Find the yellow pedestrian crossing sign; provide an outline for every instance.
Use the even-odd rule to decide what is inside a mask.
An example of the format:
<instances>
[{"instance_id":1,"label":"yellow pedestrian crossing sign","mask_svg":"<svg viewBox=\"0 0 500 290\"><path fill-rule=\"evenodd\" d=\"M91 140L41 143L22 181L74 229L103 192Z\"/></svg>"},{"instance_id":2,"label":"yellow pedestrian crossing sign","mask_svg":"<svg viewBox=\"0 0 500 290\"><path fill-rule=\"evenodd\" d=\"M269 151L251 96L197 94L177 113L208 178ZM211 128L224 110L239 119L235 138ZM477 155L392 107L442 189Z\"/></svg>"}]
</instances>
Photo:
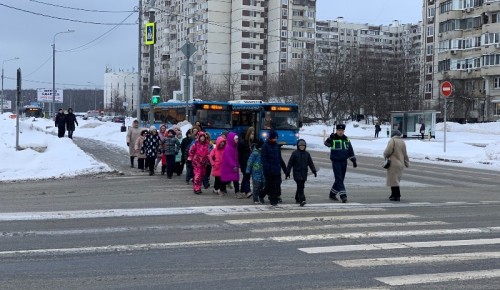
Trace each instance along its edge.
<instances>
[{"instance_id":1,"label":"yellow pedestrian crossing sign","mask_svg":"<svg viewBox=\"0 0 500 290\"><path fill-rule=\"evenodd\" d=\"M145 27L145 45L154 45L155 43L155 23L153 22L148 22Z\"/></svg>"}]
</instances>

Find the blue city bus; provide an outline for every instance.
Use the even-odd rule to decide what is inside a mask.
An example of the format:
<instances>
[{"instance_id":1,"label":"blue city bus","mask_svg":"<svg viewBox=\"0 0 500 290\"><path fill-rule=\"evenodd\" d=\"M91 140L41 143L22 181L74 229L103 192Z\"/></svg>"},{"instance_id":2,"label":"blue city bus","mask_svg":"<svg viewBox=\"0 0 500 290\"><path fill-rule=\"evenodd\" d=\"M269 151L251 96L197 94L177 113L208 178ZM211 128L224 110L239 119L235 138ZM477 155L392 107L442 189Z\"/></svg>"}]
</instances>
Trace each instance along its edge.
<instances>
[{"instance_id":1,"label":"blue city bus","mask_svg":"<svg viewBox=\"0 0 500 290\"><path fill-rule=\"evenodd\" d=\"M278 143L281 145L296 145L299 138L299 130L300 126L298 110L298 105L290 103L268 103L257 100L241 100L237 101L230 101L233 108L232 120L233 126L233 131L237 132L242 137L249 127L254 127L258 138L267 139L270 129L274 129L278 134Z\"/></svg>"},{"instance_id":2,"label":"blue city bus","mask_svg":"<svg viewBox=\"0 0 500 290\"><path fill-rule=\"evenodd\" d=\"M212 141L215 142L216 138L221 135L223 131L232 131L233 128L231 120L232 109L232 105L226 102L208 101L195 100L195 101L191 103L190 122L191 124L195 124L196 121L199 121L202 127L203 131L209 133Z\"/></svg>"},{"instance_id":3,"label":"blue city bus","mask_svg":"<svg viewBox=\"0 0 500 290\"><path fill-rule=\"evenodd\" d=\"M203 130L209 133L212 140L215 142L216 138L224 131L232 131L231 117L232 107L228 102L220 102L196 100L188 103L180 101L175 101L171 100L167 102L162 102L152 106L154 114L153 115L154 118L153 125L159 129L160 124L165 124L169 127L182 121L186 120L186 107L188 115L188 121L193 125L196 121L200 121ZM141 104L141 126L146 127L150 126L149 118L150 104Z\"/></svg>"},{"instance_id":4,"label":"blue city bus","mask_svg":"<svg viewBox=\"0 0 500 290\"><path fill-rule=\"evenodd\" d=\"M192 104L180 101L170 100L171 101L163 102L153 105L153 119L152 124L159 129L160 124L167 124L167 128L168 127L183 121L186 119L186 107L188 108L188 112L191 108ZM147 103L140 105L141 115L140 126L144 127L149 128L150 124L149 115L151 105Z\"/></svg>"}]
</instances>

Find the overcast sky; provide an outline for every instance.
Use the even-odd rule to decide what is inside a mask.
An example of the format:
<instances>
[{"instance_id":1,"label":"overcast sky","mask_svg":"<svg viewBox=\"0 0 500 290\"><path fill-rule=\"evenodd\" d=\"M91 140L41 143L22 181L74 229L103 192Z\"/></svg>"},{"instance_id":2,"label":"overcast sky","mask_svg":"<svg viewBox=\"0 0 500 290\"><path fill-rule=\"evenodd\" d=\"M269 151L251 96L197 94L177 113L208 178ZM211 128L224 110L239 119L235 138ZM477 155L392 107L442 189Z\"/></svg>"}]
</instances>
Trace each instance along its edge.
<instances>
[{"instance_id":1,"label":"overcast sky","mask_svg":"<svg viewBox=\"0 0 500 290\"><path fill-rule=\"evenodd\" d=\"M21 68L23 76L23 88L52 88L52 42L55 34L70 29L76 32L60 34L56 36L56 88L102 88L104 71L107 66L117 71L121 69L127 71L137 70L137 44L138 30L137 25L126 25L137 23L138 13L131 13L138 5L139 0L88 0L84 1L64 0L1 0L0 5L0 62L16 57L21 59L4 63L5 74L4 89L15 89L16 68ZM335 19L341 16L347 22L355 22L375 24L388 24L397 19L404 23L415 23L420 20L422 0L317 0L317 20ZM118 24L122 21L125 25L103 25L106 24ZM81 23L80 21L93 22L102 24ZM64 18L72 20L55 19L50 17ZM77 9L58 7L53 5L64 6ZM113 11L118 13L102 12L97 11ZM80 9L91 10L95 11L84 11Z\"/></svg>"}]
</instances>

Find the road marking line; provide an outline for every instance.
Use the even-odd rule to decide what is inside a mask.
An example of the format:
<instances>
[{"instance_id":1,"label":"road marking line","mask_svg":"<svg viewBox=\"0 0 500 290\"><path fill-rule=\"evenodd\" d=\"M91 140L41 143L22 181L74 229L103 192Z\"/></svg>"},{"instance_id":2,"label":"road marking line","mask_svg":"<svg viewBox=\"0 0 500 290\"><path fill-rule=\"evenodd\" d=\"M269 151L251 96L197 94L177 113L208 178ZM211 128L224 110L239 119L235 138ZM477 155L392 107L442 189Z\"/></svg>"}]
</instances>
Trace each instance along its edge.
<instances>
[{"instance_id":1,"label":"road marking line","mask_svg":"<svg viewBox=\"0 0 500 290\"><path fill-rule=\"evenodd\" d=\"M374 278L377 280L386 284L393 286L415 285L418 284L434 283L456 281L463 281L496 278L500 277L500 269L494 269L490 270L471 271L459 272L438 273L432 274L410 275L402 276L382 277Z\"/></svg>"},{"instance_id":2,"label":"road marking line","mask_svg":"<svg viewBox=\"0 0 500 290\"><path fill-rule=\"evenodd\" d=\"M273 237L272 240L279 242L308 241L311 240L345 239L374 238L397 237L412 237L417 236L440 235L474 234L500 232L500 227L487 227L483 228L473 228L451 229L420 230L400 231L361 232L357 233L324 234L296 236L291 236Z\"/></svg>"},{"instance_id":3,"label":"road marking line","mask_svg":"<svg viewBox=\"0 0 500 290\"><path fill-rule=\"evenodd\" d=\"M408 214L390 214L386 215L365 215L343 216L324 216L302 217L280 218L252 219L227 220L224 222L235 225L250 224L274 223L287 222L315 222L334 221L357 220L383 219L385 218L392 219L390 218L398 219L415 218L419 217L414 215Z\"/></svg>"},{"instance_id":4,"label":"road marking line","mask_svg":"<svg viewBox=\"0 0 500 290\"><path fill-rule=\"evenodd\" d=\"M469 246L480 245L487 245L500 244L500 238L493 239L483 239L461 240L447 240L439 241L419 242L397 243L364 244L356 245L335 246L317 247L299 248L298 250L309 254L328 253L341 252L364 251L380 250L399 249L421 248L444 247Z\"/></svg>"},{"instance_id":5,"label":"road marking line","mask_svg":"<svg viewBox=\"0 0 500 290\"><path fill-rule=\"evenodd\" d=\"M183 215L202 214L216 216L230 215L233 214L272 213L311 212L325 211L334 212L384 211L388 208L423 207L440 207L467 206L497 204L497 202L482 202L466 203L457 205L446 203L385 203L367 204L355 203L341 204L337 203L309 204L305 207L299 207L296 205L284 205L279 209L272 209L269 207L260 205L258 206L251 205L243 206L214 206L192 207L156 208L122 209L83 210L63 211L41 212L14 212L0 213L0 221L26 221L49 220L78 219L100 218L121 217L156 216Z\"/></svg>"},{"instance_id":6,"label":"road marking line","mask_svg":"<svg viewBox=\"0 0 500 290\"><path fill-rule=\"evenodd\" d=\"M322 226L311 226L305 227L301 226L279 227L270 227L254 229L251 229L250 232L258 233L275 232L295 231L316 230L322 230L344 228L353 228L386 227L394 227L417 226L440 225L446 225L450 223L438 221L429 221L427 222L414 222L392 223L369 223L347 224L321 225Z\"/></svg>"},{"instance_id":7,"label":"road marking line","mask_svg":"<svg viewBox=\"0 0 500 290\"><path fill-rule=\"evenodd\" d=\"M24 250L2 251L0 253L0 257L31 256L62 255L72 254L107 253L124 252L139 251L160 250L181 247L206 246L208 245L213 246L224 246L229 244L233 244L247 242L256 242L265 241L265 238L250 238L246 239L215 240L181 242L161 243L126 245L112 245L106 246L86 247L72 248L40 249Z\"/></svg>"},{"instance_id":8,"label":"road marking line","mask_svg":"<svg viewBox=\"0 0 500 290\"><path fill-rule=\"evenodd\" d=\"M496 259L500 259L500 252L474 252L470 253L450 254L415 256L397 257L385 258L363 259L344 260L334 261L334 263L347 268L370 267L380 266L397 265L424 263L444 263L475 260Z\"/></svg>"}]
</instances>

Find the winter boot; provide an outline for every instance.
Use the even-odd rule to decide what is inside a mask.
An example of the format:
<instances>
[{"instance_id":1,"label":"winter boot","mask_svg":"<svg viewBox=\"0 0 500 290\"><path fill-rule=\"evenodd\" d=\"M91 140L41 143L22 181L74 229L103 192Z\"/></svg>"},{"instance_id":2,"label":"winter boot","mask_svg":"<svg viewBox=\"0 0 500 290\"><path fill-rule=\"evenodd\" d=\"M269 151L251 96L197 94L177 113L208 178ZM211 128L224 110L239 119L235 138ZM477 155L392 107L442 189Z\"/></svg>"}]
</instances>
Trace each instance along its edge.
<instances>
[{"instance_id":1,"label":"winter boot","mask_svg":"<svg viewBox=\"0 0 500 290\"><path fill-rule=\"evenodd\" d=\"M161 175L164 175L166 170L166 165L162 165L161 170Z\"/></svg>"},{"instance_id":2,"label":"winter boot","mask_svg":"<svg viewBox=\"0 0 500 290\"><path fill-rule=\"evenodd\" d=\"M131 168L134 168L134 156L130 156L130 160Z\"/></svg>"}]
</instances>

